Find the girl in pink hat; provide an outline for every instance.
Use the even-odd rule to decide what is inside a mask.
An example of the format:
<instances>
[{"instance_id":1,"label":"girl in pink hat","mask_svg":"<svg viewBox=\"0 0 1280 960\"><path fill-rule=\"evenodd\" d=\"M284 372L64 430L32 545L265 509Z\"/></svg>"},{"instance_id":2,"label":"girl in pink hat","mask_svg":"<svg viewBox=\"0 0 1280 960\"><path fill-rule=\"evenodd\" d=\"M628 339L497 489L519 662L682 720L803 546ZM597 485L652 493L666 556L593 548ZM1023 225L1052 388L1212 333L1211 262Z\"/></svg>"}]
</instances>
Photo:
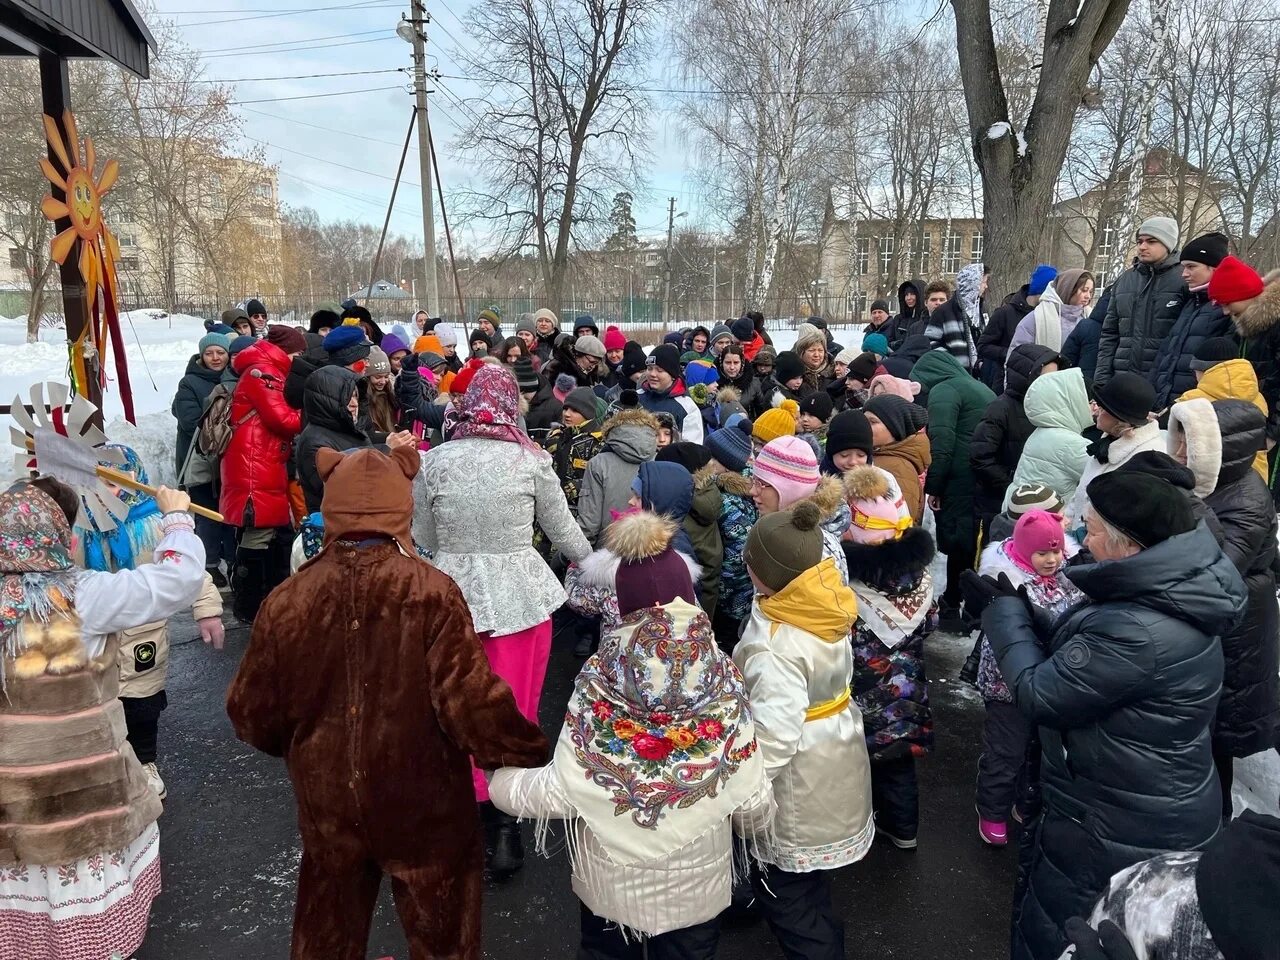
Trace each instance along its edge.
<instances>
[{"instance_id":1,"label":"girl in pink hat","mask_svg":"<svg viewBox=\"0 0 1280 960\"><path fill-rule=\"evenodd\" d=\"M1000 672L989 642L983 639L977 684L986 704L982 753L979 760L976 802L980 837L987 843L999 847L1007 843L1007 818L1010 813L1020 822L1025 822L1038 812L1039 748L1033 724L1018 710ZM982 576L1007 576L1016 588L1025 586L1028 599L1055 618L1084 597L1063 573L1067 559L1074 548L1064 530L1062 515L1036 509L1028 511L1018 519L1012 536L984 548L978 570Z\"/></svg>"}]
</instances>

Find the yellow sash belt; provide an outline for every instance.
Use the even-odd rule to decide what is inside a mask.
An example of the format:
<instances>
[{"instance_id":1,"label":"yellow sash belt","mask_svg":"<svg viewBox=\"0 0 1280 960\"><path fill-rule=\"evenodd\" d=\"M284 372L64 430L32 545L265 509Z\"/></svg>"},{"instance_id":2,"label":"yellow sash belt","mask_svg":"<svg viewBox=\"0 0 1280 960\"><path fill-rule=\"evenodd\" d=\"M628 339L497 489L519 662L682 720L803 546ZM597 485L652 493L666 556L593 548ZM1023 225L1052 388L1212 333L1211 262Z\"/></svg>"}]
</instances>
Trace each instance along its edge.
<instances>
[{"instance_id":1,"label":"yellow sash belt","mask_svg":"<svg viewBox=\"0 0 1280 960\"><path fill-rule=\"evenodd\" d=\"M832 699L815 704L806 710L805 722L811 722L832 716L844 710L851 698L851 691L847 686L842 694Z\"/></svg>"}]
</instances>

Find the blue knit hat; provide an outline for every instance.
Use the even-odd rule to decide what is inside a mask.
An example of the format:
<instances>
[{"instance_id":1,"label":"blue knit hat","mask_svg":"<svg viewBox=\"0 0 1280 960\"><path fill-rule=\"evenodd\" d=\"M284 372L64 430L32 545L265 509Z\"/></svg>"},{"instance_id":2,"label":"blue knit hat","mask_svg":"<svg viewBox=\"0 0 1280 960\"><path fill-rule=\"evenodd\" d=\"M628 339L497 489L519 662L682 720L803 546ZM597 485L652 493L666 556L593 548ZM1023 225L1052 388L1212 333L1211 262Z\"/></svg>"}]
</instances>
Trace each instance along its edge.
<instances>
[{"instance_id":1,"label":"blue knit hat","mask_svg":"<svg viewBox=\"0 0 1280 960\"><path fill-rule=\"evenodd\" d=\"M732 426L727 426L713 432L707 437L705 444L715 459L728 471L740 474L745 469L752 452L752 447L749 434L739 428L739 423Z\"/></svg>"},{"instance_id":2,"label":"blue knit hat","mask_svg":"<svg viewBox=\"0 0 1280 960\"><path fill-rule=\"evenodd\" d=\"M887 339L883 334L877 333L870 333L863 336L862 343L862 351L865 352L873 353L879 356L885 356L889 354L889 347Z\"/></svg>"},{"instance_id":3,"label":"blue knit hat","mask_svg":"<svg viewBox=\"0 0 1280 960\"><path fill-rule=\"evenodd\" d=\"M331 362L341 366L348 366L368 357L372 346L365 336L363 329L357 325L344 325L335 328L326 335L322 343L322 347L330 357Z\"/></svg>"},{"instance_id":4,"label":"blue knit hat","mask_svg":"<svg viewBox=\"0 0 1280 960\"><path fill-rule=\"evenodd\" d=\"M231 338L220 333L210 333L200 339L198 345L198 353L203 355L204 351L210 347L216 346L224 350L228 350Z\"/></svg>"},{"instance_id":5,"label":"blue knit hat","mask_svg":"<svg viewBox=\"0 0 1280 960\"><path fill-rule=\"evenodd\" d=\"M259 342L257 338L246 335L242 335L232 339L228 347L228 353L233 357L243 350L253 346Z\"/></svg>"},{"instance_id":6,"label":"blue knit hat","mask_svg":"<svg viewBox=\"0 0 1280 960\"><path fill-rule=\"evenodd\" d=\"M701 384L709 385L718 382L718 371L714 365L703 360L689 362L684 371L684 377L685 383L688 388Z\"/></svg>"},{"instance_id":7,"label":"blue knit hat","mask_svg":"<svg viewBox=\"0 0 1280 960\"><path fill-rule=\"evenodd\" d=\"M1056 279L1058 272L1052 265L1040 264L1033 271L1030 277L1028 295L1039 296L1043 294L1048 286Z\"/></svg>"}]
</instances>

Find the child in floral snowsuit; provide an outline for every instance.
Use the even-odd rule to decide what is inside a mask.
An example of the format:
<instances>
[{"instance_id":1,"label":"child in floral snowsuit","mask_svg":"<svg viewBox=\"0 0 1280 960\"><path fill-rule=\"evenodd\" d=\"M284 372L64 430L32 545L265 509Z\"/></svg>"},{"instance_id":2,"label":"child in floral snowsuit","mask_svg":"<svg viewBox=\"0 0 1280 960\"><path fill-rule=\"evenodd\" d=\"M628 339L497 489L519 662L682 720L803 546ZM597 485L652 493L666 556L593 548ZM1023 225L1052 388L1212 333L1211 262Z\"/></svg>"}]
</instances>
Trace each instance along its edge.
<instances>
[{"instance_id":1,"label":"child in floral snowsuit","mask_svg":"<svg viewBox=\"0 0 1280 960\"><path fill-rule=\"evenodd\" d=\"M930 533L914 525L910 513L903 516L885 473L872 466L858 466L844 474L844 484L851 515L850 529L842 545L849 568L849 582L858 600L858 616L852 631L854 659L853 696L862 712L871 767L872 798L878 832L900 849L915 849L917 841L919 806L915 760L933 750L933 723L929 705L924 640L937 629L938 617L929 566L936 552Z\"/></svg>"},{"instance_id":2,"label":"child in floral snowsuit","mask_svg":"<svg viewBox=\"0 0 1280 960\"><path fill-rule=\"evenodd\" d=\"M1037 814L1039 753L1034 727L1014 705L1012 696L1002 676L989 642L983 639L977 685L987 707L977 781L977 803L980 835L985 842L999 847L1007 842L1006 818L1011 814L1022 823ZM1020 516L1012 537L984 548L978 572L985 576L1007 575L1014 586L1025 586L1030 601L1056 618L1084 597L1064 574L1065 562L1075 546L1063 530L1061 515L1033 509Z\"/></svg>"}]
</instances>

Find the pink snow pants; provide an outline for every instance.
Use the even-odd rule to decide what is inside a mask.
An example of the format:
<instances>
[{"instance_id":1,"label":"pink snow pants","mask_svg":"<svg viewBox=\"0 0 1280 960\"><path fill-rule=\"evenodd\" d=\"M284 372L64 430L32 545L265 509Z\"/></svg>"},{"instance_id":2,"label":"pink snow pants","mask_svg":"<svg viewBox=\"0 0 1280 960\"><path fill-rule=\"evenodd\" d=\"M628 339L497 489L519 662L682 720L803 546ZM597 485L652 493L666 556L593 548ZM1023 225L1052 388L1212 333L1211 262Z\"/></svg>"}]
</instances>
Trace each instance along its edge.
<instances>
[{"instance_id":1,"label":"pink snow pants","mask_svg":"<svg viewBox=\"0 0 1280 960\"><path fill-rule=\"evenodd\" d=\"M548 619L535 626L515 633L495 636L485 631L478 634L492 671L508 683L512 690L517 707L522 715L534 723L538 724L538 709L552 642L552 620ZM476 800L481 802L489 800L488 785L481 771L473 765L472 770Z\"/></svg>"}]
</instances>

